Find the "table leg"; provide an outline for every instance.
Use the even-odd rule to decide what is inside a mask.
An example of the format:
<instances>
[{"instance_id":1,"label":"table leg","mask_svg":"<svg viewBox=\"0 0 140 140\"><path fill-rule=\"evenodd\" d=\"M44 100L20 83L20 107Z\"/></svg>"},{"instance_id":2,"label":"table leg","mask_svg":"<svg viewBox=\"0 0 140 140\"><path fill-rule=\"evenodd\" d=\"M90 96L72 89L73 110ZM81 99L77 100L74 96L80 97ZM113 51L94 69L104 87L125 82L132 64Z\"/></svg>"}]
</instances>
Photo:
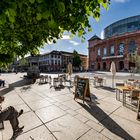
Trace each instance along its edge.
<instances>
[{"instance_id":1,"label":"table leg","mask_svg":"<svg viewBox=\"0 0 140 140\"><path fill-rule=\"evenodd\" d=\"M123 91L123 106L126 106L126 93L127 92Z\"/></svg>"}]
</instances>

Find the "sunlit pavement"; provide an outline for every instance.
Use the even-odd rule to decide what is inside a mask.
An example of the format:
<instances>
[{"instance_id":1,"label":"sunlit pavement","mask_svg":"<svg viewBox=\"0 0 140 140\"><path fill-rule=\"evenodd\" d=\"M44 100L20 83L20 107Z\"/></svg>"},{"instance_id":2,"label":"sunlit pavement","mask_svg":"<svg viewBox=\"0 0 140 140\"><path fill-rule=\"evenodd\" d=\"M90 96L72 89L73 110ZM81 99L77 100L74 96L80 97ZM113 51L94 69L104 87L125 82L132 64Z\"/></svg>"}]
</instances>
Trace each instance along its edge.
<instances>
[{"instance_id":1,"label":"sunlit pavement","mask_svg":"<svg viewBox=\"0 0 140 140\"><path fill-rule=\"evenodd\" d=\"M6 80L6 84L5 88L0 88L0 94L6 97L5 101L2 106L4 108L8 106L14 106L17 110L24 109L24 114L19 118L21 127L23 124L25 127L23 133L16 140L98 140L111 139L115 140L122 139L135 139L139 140L140 136L140 122L136 120L136 112L132 111L132 110L122 106L122 103L115 99L115 91L101 88L100 87L96 88L94 87L92 82L90 82L90 88L92 99L92 103L84 103L77 98L75 102L73 93L74 89L65 88L60 90L55 91L53 87L52 88L47 84L39 85L38 81L34 84L27 85L25 80L23 80L23 75L26 73L17 73L19 74L11 73L8 74L3 74L0 76ZM104 78L105 80L104 86L111 87L112 85L111 74L108 72L97 72L95 73L77 73L73 75L80 75L92 79L96 75ZM5 129L0 131L0 140L8 140L12 135L12 131L9 121L4 122ZM117 73L115 80L115 82L122 82L128 78L133 78L137 79L140 78L139 75L132 76L128 73ZM57 76L57 74L49 74L53 77Z\"/></svg>"}]
</instances>

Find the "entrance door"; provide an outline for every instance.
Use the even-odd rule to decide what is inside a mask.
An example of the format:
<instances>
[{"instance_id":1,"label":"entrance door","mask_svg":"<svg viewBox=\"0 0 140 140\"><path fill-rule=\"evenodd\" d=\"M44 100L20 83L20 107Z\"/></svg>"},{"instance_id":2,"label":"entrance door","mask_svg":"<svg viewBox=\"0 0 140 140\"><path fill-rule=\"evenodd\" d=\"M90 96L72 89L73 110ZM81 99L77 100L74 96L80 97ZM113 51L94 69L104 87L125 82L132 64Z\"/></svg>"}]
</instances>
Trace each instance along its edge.
<instances>
[{"instance_id":1,"label":"entrance door","mask_svg":"<svg viewBox=\"0 0 140 140\"><path fill-rule=\"evenodd\" d=\"M98 63L97 69L100 70L100 63Z\"/></svg>"},{"instance_id":2,"label":"entrance door","mask_svg":"<svg viewBox=\"0 0 140 140\"><path fill-rule=\"evenodd\" d=\"M103 70L106 70L106 62L103 62Z\"/></svg>"},{"instance_id":3,"label":"entrance door","mask_svg":"<svg viewBox=\"0 0 140 140\"><path fill-rule=\"evenodd\" d=\"M124 63L125 62L121 61L119 63L119 70L123 70L124 68Z\"/></svg>"},{"instance_id":4,"label":"entrance door","mask_svg":"<svg viewBox=\"0 0 140 140\"><path fill-rule=\"evenodd\" d=\"M135 67L135 63L131 62L129 62L129 69L134 68Z\"/></svg>"}]
</instances>

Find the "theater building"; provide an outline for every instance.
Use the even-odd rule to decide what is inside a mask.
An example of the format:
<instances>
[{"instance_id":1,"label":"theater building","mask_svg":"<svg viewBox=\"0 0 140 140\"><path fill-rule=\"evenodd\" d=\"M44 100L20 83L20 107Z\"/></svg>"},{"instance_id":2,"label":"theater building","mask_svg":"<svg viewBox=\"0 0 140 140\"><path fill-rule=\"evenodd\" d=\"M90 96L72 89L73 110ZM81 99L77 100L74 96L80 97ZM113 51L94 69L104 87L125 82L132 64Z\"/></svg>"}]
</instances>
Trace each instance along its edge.
<instances>
[{"instance_id":1,"label":"theater building","mask_svg":"<svg viewBox=\"0 0 140 140\"><path fill-rule=\"evenodd\" d=\"M124 19L118 21L110 25L104 29L104 39L102 39L95 35L88 40L89 63L89 69L92 70L104 70L108 71L110 69L110 65L112 61L114 61L116 66L117 71L121 71L128 70L133 67L133 68L136 67L136 63L131 61L130 61L129 57L133 54L135 54L140 55L140 15L132 17L131 17Z\"/></svg>"}]
</instances>

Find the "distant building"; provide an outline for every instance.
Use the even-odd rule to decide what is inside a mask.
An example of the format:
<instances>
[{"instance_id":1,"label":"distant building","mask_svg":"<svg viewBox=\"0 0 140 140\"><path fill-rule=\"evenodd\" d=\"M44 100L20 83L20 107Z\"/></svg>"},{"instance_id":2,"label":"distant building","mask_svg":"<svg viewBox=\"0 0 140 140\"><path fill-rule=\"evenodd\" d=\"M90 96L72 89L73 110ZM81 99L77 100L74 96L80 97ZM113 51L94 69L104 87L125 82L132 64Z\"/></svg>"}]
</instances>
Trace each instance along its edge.
<instances>
[{"instance_id":1,"label":"distant building","mask_svg":"<svg viewBox=\"0 0 140 140\"><path fill-rule=\"evenodd\" d=\"M51 51L53 52L43 54L36 56L30 57L29 60L29 64L30 66L35 65L37 65L39 68L41 72L45 72L56 71L60 71L61 69L62 64L60 63L62 63L61 60L62 62L61 53L58 51Z\"/></svg>"},{"instance_id":2,"label":"distant building","mask_svg":"<svg viewBox=\"0 0 140 140\"><path fill-rule=\"evenodd\" d=\"M117 70L120 71L124 70L128 70L132 67L134 67L136 66L135 62L132 62L128 59L130 55L136 53L139 55L140 55L140 16L133 16L135 17L130 17L116 22L110 25L104 29L104 39L102 39L95 35L91 38L88 40L89 46L88 44L89 56L89 69L92 70L109 70L111 62L114 61L116 65Z\"/></svg>"},{"instance_id":3,"label":"distant building","mask_svg":"<svg viewBox=\"0 0 140 140\"><path fill-rule=\"evenodd\" d=\"M72 62L72 55L73 53L61 51L52 51L52 52L39 55L35 56L30 56L28 59L29 66L37 65L39 68L41 72L47 72L58 71L62 71L62 70L67 68L67 66L70 61ZM88 60L87 55L85 55L79 54L82 61L82 65L81 66L82 70L87 70L88 68Z\"/></svg>"}]
</instances>

